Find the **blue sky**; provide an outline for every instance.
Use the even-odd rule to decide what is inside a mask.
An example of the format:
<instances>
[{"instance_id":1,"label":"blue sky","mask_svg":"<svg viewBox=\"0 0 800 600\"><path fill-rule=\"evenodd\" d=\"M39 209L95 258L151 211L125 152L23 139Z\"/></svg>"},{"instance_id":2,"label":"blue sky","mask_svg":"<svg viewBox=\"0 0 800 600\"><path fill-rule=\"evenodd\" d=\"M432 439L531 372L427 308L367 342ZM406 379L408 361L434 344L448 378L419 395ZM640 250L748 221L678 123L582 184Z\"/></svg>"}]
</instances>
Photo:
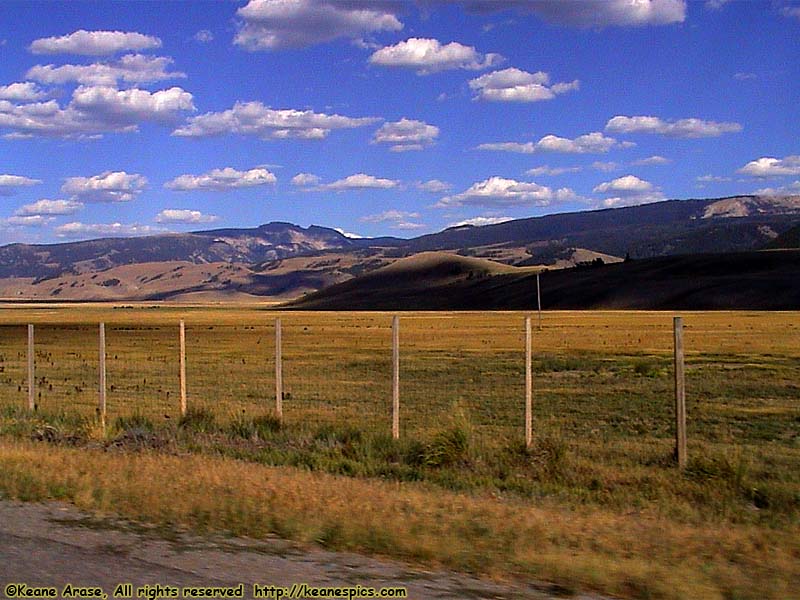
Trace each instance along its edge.
<instances>
[{"instance_id":1,"label":"blue sky","mask_svg":"<svg viewBox=\"0 0 800 600\"><path fill-rule=\"evenodd\" d=\"M275 220L322 225L365 236L416 236L465 221L480 224L551 213L638 204L670 198L715 197L744 193L800 194L800 3L792 1L583 0L554 2L546 0L422 0L418 2L346 0L255 0L235 2L13 2L0 2L0 242L54 242L105 236L252 226Z\"/></svg>"}]
</instances>

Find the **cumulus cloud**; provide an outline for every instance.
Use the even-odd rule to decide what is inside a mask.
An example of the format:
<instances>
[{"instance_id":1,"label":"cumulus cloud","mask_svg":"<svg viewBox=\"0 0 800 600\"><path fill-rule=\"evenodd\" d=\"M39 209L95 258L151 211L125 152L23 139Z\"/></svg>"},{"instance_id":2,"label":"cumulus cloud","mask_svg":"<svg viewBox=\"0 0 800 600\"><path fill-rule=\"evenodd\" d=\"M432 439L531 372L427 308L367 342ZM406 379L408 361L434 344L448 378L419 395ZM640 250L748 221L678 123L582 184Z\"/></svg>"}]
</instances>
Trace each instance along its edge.
<instances>
[{"instance_id":1,"label":"cumulus cloud","mask_svg":"<svg viewBox=\"0 0 800 600\"><path fill-rule=\"evenodd\" d=\"M770 157L763 157L748 163L736 172L755 177L770 177L800 175L800 155L791 155L781 159Z\"/></svg>"},{"instance_id":2,"label":"cumulus cloud","mask_svg":"<svg viewBox=\"0 0 800 600\"><path fill-rule=\"evenodd\" d=\"M544 175L549 176L555 176L567 173L572 173L581 171L581 167L576 166L572 167L551 167L547 165L543 165L541 166L532 168L526 171L526 174L532 176L540 176Z\"/></svg>"},{"instance_id":3,"label":"cumulus cloud","mask_svg":"<svg viewBox=\"0 0 800 600\"><path fill-rule=\"evenodd\" d=\"M380 178L362 173L358 173L330 183L324 184L319 184L312 188L315 191L341 191L371 189L390 189L398 187L400 182L396 180L392 180L384 178Z\"/></svg>"},{"instance_id":4,"label":"cumulus cloud","mask_svg":"<svg viewBox=\"0 0 800 600\"><path fill-rule=\"evenodd\" d=\"M57 66L52 64L44 65L36 65L26 72L26 78L46 84L61 84L72 82L89 85L116 86L118 82L139 84L186 77L185 73L167 71L174 61L170 57L150 56L139 54L126 54L116 61L84 65L68 64Z\"/></svg>"},{"instance_id":5,"label":"cumulus cloud","mask_svg":"<svg viewBox=\"0 0 800 600\"><path fill-rule=\"evenodd\" d=\"M136 223L130 224L124 224L119 222L109 223L98 223L90 224L79 222L70 222L54 228L54 232L57 237L66 238L81 238L85 237L89 238L98 236L113 237L124 237L148 235L162 232L162 229Z\"/></svg>"},{"instance_id":6,"label":"cumulus cloud","mask_svg":"<svg viewBox=\"0 0 800 600\"><path fill-rule=\"evenodd\" d=\"M18 175L2 174L0 177L0 195L10 195L16 192L18 187L28 187L42 183L42 181L40 180Z\"/></svg>"},{"instance_id":7,"label":"cumulus cloud","mask_svg":"<svg viewBox=\"0 0 800 600\"><path fill-rule=\"evenodd\" d=\"M125 202L134 200L143 190L147 184L147 180L144 176L137 174L129 174L124 171L113 172L107 171L91 177L71 177L66 180L61 189L65 194L70 194L72 199L76 201L97 202Z\"/></svg>"},{"instance_id":8,"label":"cumulus cloud","mask_svg":"<svg viewBox=\"0 0 800 600\"><path fill-rule=\"evenodd\" d=\"M609 193L607 192L622 194L637 194L653 190L653 184L649 182L632 175L627 175L608 182L601 183L592 190L596 193Z\"/></svg>"},{"instance_id":9,"label":"cumulus cloud","mask_svg":"<svg viewBox=\"0 0 800 600\"><path fill-rule=\"evenodd\" d=\"M0 100L8 100L14 102L33 102L47 96L34 82L18 82L3 86L0 86Z\"/></svg>"},{"instance_id":10,"label":"cumulus cloud","mask_svg":"<svg viewBox=\"0 0 800 600\"><path fill-rule=\"evenodd\" d=\"M245 171L239 171L231 167L226 167L222 169L214 169L207 173L199 175L184 174L164 184L166 188L179 191L191 191L195 190L212 191L228 191L228 190L273 184L277 181L275 175L265 168L256 168Z\"/></svg>"},{"instance_id":11,"label":"cumulus cloud","mask_svg":"<svg viewBox=\"0 0 800 600\"><path fill-rule=\"evenodd\" d=\"M524 143L514 142L485 143L478 146L479 150L514 152L528 154L543 152L554 152L580 154L597 153L605 153L615 147L630 147L628 143L619 143L616 139L606 136L599 132L592 132L572 139L551 135L544 136L537 142L528 142Z\"/></svg>"},{"instance_id":12,"label":"cumulus cloud","mask_svg":"<svg viewBox=\"0 0 800 600\"><path fill-rule=\"evenodd\" d=\"M672 137L689 138L717 137L726 133L735 133L742 130L742 125L734 122L723 122L707 121L695 118L687 118L669 122L654 116L615 116L609 120L605 130L616 133L631 133L658 134Z\"/></svg>"},{"instance_id":13,"label":"cumulus cloud","mask_svg":"<svg viewBox=\"0 0 800 600\"><path fill-rule=\"evenodd\" d=\"M478 216L449 224L448 227L476 226L477 227L498 224L513 220L513 217L499 216Z\"/></svg>"},{"instance_id":14,"label":"cumulus cloud","mask_svg":"<svg viewBox=\"0 0 800 600\"><path fill-rule=\"evenodd\" d=\"M501 55L493 53L481 54L473 47L454 42L443 44L436 39L422 38L411 38L391 46L383 47L372 54L368 60L372 64L387 67L398 67L414 69L421 75L454 69L477 70L489 68L498 64L504 60Z\"/></svg>"},{"instance_id":15,"label":"cumulus cloud","mask_svg":"<svg viewBox=\"0 0 800 600\"><path fill-rule=\"evenodd\" d=\"M140 123L151 122L166 124L175 120L181 112L194 110L192 95L179 87L153 92L136 88L121 90L108 86L80 86L74 90L69 104L62 108L55 100L18 105L0 101L0 130L10 130L12 137L91 137L110 132L136 132Z\"/></svg>"},{"instance_id":16,"label":"cumulus cloud","mask_svg":"<svg viewBox=\"0 0 800 600\"><path fill-rule=\"evenodd\" d=\"M165 209L158 213L154 219L156 223L185 224L193 224L210 223L218 220L219 217L215 215L204 214L200 211L183 209Z\"/></svg>"},{"instance_id":17,"label":"cumulus cloud","mask_svg":"<svg viewBox=\"0 0 800 600\"><path fill-rule=\"evenodd\" d=\"M522 182L495 176L474 184L467 190L459 194L443 197L435 206L439 208L445 208L461 206L547 206L556 201L565 201L579 199L574 191L569 188L561 188L557 190L531 182Z\"/></svg>"},{"instance_id":18,"label":"cumulus cloud","mask_svg":"<svg viewBox=\"0 0 800 600\"><path fill-rule=\"evenodd\" d=\"M220 112L211 112L190 118L187 124L175 130L172 135L184 137L208 137L229 134L236 134L256 137L267 140L292 138L311 139L321 139L327 137L332 130L357 128L371 124L379 120L374 118L354 118L333 114L316 113L310 110L272 109L256 101L254 102L237 102L233 108Z\"/></svg>"},{"instance_id":19,"label":"cumulus cloud","mask_svg":"<svg viewBox=\"0 0 800 600\"><path fill-rule=\"evenodd\" d=\"M36 39L30 46L30 51L34 54L71 54L93 56L108 55L123 51L136 51L157 48L162 44L159 38L135 32L107 31L94 31L78 30L69 35Z\"/></svg>"},{"instance_id":20,"label":"cumulus cloud","mask_svg":"<svg viewBox=\"0 0 800 600\"><path fill-rule=\"evenodd\" d=\"M627 175L608 182L601 183L594 188L594 193L608 194L613 196L601 200L600 205L606 208L639 205L664 200L664 195L652 183L632 175Z\"/></svg>"},{"instance_id":21,"label":"cumulus cloud","mask_svg":"<svg viewBox=\"0 0 800 600\"><path fill-rule=\"evenodd\" d=\"M16 210L15 214L21 216L56 216L73 214L82 209L84 205L80 202L60 199L56 200L42 199L32 203L24 205Z\"/></svg>"},{"instance_id":22,"label":"cumulus cloud","mask_svg":"<svg viewBox=\"0 0 800 600\"><path fill-rule=\"evenodd\" d=\"M375 3L362 3L355 7L352 3L330 0L250 0L246 5L238 9L237 14L242 20L233 43L249 51L307 47L340 38L358 39L369 34L382 31L397 31L402 29L403 25L394 14L383 9Z\"/></svg>"},{"instance_id":23,"label":"cumulus cloud","mask_svg":"<svg viewBox=\"0 0 800 600\"><path fill-rule=\"evenodd\" d=\"M320 178L316 175L308 173L299 173L291 179L291 184L295 186L302 187L308 187L315 186L320 183Z\"/></svg>"},{"instance_id":24,"label":"cumulus cloud","mask_svg":"<svg viewBox=\"0 0 800 600\"><path fill-rule=\"evenodd\" d=\"M554 99L556 95L579 89L579 81L577 80L567 83L550 84L550 74L540 71L532 73L515 68L508 68L503 70L485 74L470 81L468 86L476 93L475 99L488 101L511 102L533 102Z\"/></svg>"},{"instance_id":25,"label":"cumulus cloud","mask_svg":"<svg viewBox=\"0 0 800 600\"><path fill-rule=\"evenodd\" d=\"M443 193L452 189L452 184L436 179L432 179L424 182L417 182L414 186L419 190L432 193Z\"/></svg>"},{"instance_id":26,"label":"cumulus cloud","mask_svg":"<svg viewBox=\"0 0 800 600\"><path fill-rule=\"evenodd\" d=\"M348 232L341 228L335 227L333 229L338 232L345 237L352 239L362 239L365 237L361 235L356 233L350 232Z\"/></svg>"},{"instance_id":27,"label":"cumulus cloud","mask_svg":"<svg viewBox=\"0 0 800 600\"><path fill-rule=\"evenodd\" d=\"M659 155L654 155L649 157L637 160L631 163L632 165L637 166L643 166L662 165L669 164L671 160Z\"/></svg>"},{"instance_id":28,"label":"cumulus cloud","mask_svg":"<svg viewBox=\"0 0 800 600\"><path fill-rule=\"evenodd\" d=\"M562 25L581 27L604 27L608 26L635 27L654 25L665 25L684 22L686 15L686 0L505 0L461 0L462 4L473 10L484 12L512 9L536 14L547 21Z\"/></svg>"},{"instance_id":29,"label":"cumulus cloud","mask_svg":"<svg viewBox=\"0 0 800 600\"><path fill-rule=\"evenodd\" d=\"M439 128L421 121L403 118L399 121L386 123L377 130L373 137L373 143L382 144L390 144L390 150L394 152L400 152L414 150L421 150L435 143L440 132Z\"/></svg>"}]
</instances>

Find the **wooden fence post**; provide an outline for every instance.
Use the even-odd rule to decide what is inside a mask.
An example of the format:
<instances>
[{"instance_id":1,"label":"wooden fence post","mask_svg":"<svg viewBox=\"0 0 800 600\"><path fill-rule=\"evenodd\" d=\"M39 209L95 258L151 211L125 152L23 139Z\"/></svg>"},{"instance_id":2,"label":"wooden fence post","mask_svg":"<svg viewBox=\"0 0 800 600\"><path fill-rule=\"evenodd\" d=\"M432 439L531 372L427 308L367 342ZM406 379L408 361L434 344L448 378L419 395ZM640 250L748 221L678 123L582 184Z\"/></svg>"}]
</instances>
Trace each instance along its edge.
<instances>
[{"instance_id":1,"label":"wooden fence post","mask_svg":"<svg viewBox=\"0 0 800 600\"><path fill-rule=\"evenodd\" d=\"M283 419L283 406L282 408L283 392L282 363L282 332L281 319L276 317L275 324L275 371L276 393L276 412L279 419Z\"/></svg>"},{"instance_id":2,"label":"wooden fence post","mask_svg":"<svg viewBox=\"0 0 800 600\"><path fill-rule=\"evenodd\" d=\"M679 468L682 469L686 467L687 461L686 405L685 400L685 380L683 334L683 325L681 317L674 317L673 325L674 331L674 362L675 396L676 438L675 454L677 459Z\"/></svg>"},{"instance_id":3,"label":"wooden fence post","mask_svg":"<svg viewBox=\"0 0 800 600\"><path fill-rule=\"evenodd\" d=\"M525 319L525 433L526 447L530 448L533 442L532 427L532 343L531 320L531 316L526 316Z\"/></svg>"},{"instance_id":4,"label":"wooden fence post","mask_svg":"<svg viewBox=\"0 0 800 600\"><path fill-rule=\"evenodd\" d=\"M399 415L400 403L400 395L399 362L400 353L399 346L399 317L395 315L392 320L392 363L393 367L392 390L392 433L393 439L399 439L400 431L400 419Z\"/></svg>"},{"instance_id":5,"label":"wooden fence post","mask_svg":"<svg viewBox=\"0 0 800 600\"><path fill-rule=\"evenodd\" d=\"M181 416L185 416L187 412L186 372L185 330L185 325L184 320L180 320L180 330L179 332L180 342L180 408Z\"/></svg>"},{"instance_id":6,"label":"wooden fence post","mask_svg":"<svg viewBox=\"0 0 800 600\"><path fill-rule=\"evenodd\" d=\"M102 322L99 325L99 405L98 409L101 425L105 431L106 423L106 349L105 326Z\"/></svg>"},{"instance_id":7,"label":"wooden fence post","mask_svg":"<svg viewBox=\"0 0 800 600\"><path fill-rule=\"evenodd\" d=\"M542 328L542 312L541 303L540 280L540 275L537 271L536 277L537 291L538 320L538 328L541 332Z\"/></svg>"},{"instance_id":8,"label":"wooden fence post","mask_svg":"<svg viewBox=\"0 0 800 600\"><path fill-rule=\"evenodd\" d=\"M35 398L35 358L34 335L34 324L28 324L28 353L27 357L28 361L28 409L32 412L36 409Z\"/></svg>"}]
</instances>

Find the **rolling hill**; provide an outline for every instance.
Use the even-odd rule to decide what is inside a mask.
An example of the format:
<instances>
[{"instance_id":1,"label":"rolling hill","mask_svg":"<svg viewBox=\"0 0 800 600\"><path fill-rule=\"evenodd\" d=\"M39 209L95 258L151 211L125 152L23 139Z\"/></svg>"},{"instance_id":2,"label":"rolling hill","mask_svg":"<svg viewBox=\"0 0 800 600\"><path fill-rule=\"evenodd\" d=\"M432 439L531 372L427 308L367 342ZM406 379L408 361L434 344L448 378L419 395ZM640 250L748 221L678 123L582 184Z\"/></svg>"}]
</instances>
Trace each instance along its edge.
<instances>
[{"instance_id":1,"label":"rolling hill","mask_svg":"<svg viewBox=\"0 0 800 600\"><path fill-rule=\"evenodd\" d=\"M579 268L540 272L543 309L660 309L707 310L724 309L799 310L800 304L800 250L787 250L718 254L683 255L634 260L608 265L597 262ZM437 261L429 257L424 261L417 257L408 258L359 278L330 287L285 305L294 309L333 310L534 310L536 306L536 270L516 267L494 268L478 260L439 254Z\"/></svg>"}]
</instances>

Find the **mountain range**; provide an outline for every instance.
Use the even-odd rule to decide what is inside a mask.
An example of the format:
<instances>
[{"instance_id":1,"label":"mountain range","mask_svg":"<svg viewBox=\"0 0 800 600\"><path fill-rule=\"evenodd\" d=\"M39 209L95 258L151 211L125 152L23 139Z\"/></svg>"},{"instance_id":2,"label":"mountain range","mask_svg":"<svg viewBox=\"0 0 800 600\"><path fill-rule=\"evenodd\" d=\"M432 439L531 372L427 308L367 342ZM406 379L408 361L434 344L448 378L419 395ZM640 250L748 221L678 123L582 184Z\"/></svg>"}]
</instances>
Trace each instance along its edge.
<instances>
[{"instance_id":1,"label":"mountain range","mask_svg":"<svg viewBox=\"0 0 800 600\"><path fill-rule=\"evenodd\" d=\"M744 252L770 247L794 247L800 220L800 196L766 196L749 195L714 199L671 200L638 206L558 214L509 221L487 226L462 226L410 239L389 237L353 239L331 228L315 226L304 228L288 223L275 222L247 229L221 229L130 238L111 238L43 245L11 244L0 248L0 296L7 299L116 300L295 298L354 278L387 266L402 258L433 251L485 259L514 267L562 268L599 261L606 263L666 256Z\"/></svg>"}]
</instances>

